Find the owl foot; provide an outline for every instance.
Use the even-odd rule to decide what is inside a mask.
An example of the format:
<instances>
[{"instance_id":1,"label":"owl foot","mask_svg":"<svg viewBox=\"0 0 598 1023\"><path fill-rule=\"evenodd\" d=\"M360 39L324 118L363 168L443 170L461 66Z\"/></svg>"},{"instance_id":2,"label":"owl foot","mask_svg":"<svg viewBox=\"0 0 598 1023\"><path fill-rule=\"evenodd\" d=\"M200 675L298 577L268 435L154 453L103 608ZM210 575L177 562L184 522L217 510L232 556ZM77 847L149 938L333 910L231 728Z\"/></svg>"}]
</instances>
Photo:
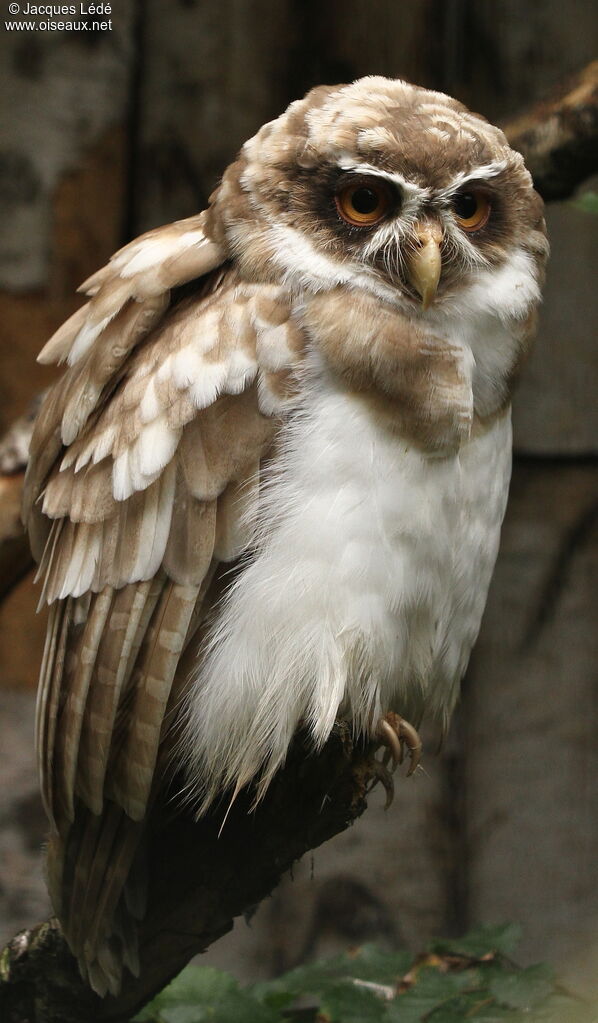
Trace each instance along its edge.
<instances>
[{"instance_id":1,"label":"owl foot","mask_svg":"<svg viewBox=\"0 0 598 1023\"><path fill-rule=\"evenodd\" d=\"M386 794L384 809L388 809L392 803L394 798L394 781L391 773L384 763L372 756L369 762L374 777L367 791L369 793L380 782L384 787Z\"/></svg>"},{"instance_id":2,"label":"owl foot","mask_svg":"<svg viewBox=\"0 0 598 1023\"><path fill-rule=\"evenodd\" d=\"M412 775L420 762L422 751L422 744L417 730L408 722L394 712L390 712L379 720L376 732L376 738L380 745L387 747L381 760L372 755L369 761L373 776L368 792L379 782L383 785L386 793L385 810L391 805L394 797L394 783L392 775L397 766L403 763L406 748L408 752L410 760L407 776Z\"/></svg>"},{"instance_id":3,"label":"owl foot","mask_svg":"<svg viewBox=\"0 0 598 1023\"><path fill-rule=\"evenodd\" d=\"M407 777L412 775L420 762L422 751L422 743L417 731L411 724L394 712L390 712L378 722L377 736L382 744L387 747L382 763L385 768L391 760L393 772L398 765L403 763L405 746L409 754L410 762Z\"/></svg>"}]
</instances>

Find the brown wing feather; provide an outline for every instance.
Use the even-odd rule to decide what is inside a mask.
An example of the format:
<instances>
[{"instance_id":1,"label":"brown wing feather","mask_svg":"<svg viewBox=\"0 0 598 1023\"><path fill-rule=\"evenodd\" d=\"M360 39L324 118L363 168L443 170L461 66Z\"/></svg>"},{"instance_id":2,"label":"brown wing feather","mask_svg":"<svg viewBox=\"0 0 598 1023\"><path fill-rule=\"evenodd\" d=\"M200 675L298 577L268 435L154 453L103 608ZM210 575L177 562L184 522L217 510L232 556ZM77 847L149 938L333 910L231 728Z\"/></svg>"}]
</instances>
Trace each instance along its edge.
<instances>
[{"instance_id":1,"label":"brown wing feather","mask_svg":"<svg viewBox=\"0 0 598 1023\"><path fill-rule=\"evenodd\" d=\"M111 611L114 591L108 587L99 594L94 595L85 625L75 625L72 629L73 637L67 642L70 647L69 658L74 664L65 666L60 682L63 695L62 705L59 709L55 744L51 755L52 791L52 802L55 820L63 821L65 817L71 822L74 817L74 808L76 777L80 754L84 755L85 751L80 749L81 730L89 692L92 681L99 644Z\"/></svg>"},{"instance_id":2,"label":"brown wing feather","mask_svg":"<svg viewBox=\"0 0 598 1023\"><path fill-rule=\"evenodd\" d=\"M115 593L108 627L104 630L97 653L93 686L88 695L82 727L81 745L86 755L80 759L77 780L77 793L85 804L96 814L101 814L104 798L104 785L114 725L125 681L130 679L131 672L130 661L136 654L146 630L148 621L158 599L161 587L154 579L124 587Z\"/></svg>"},{"instance_id":3,"label":"brown wing feather","mask_svg":"<svg viewBox=\"0 0 598 1023\"><path fill-rule=\"evenodd\" d=\"M52 783L53 773L52 768L54 743L56 732L60 702L62 677L67 645L67 641L73 612L73 599L69 599L53 606L49 621L45 652L38 695L36 731L36 741L42 798L49 819L55 825Z\"/></svg>"},{"instance_id":4,"label":"brown wing feather","mask_svg":"<svg viewBox=\"0 0 598 1023\"><path fill-rule=\"evenodd\" d=\"M204 235L202 216L152 232L128 246L83 286L92 300L55 334L42 353L43 361L68 361L69 369L44 402L34 433L24 506L35 541L44 598L52 607L39 691L37 741L44 803L54 826L48 853L49 885L54 905L84 973L99 991L118 989L123 964L136 969L135 931L130 914L143 912L143 824L159 791L164 766L155 774L163 746L189 672L180 668L181 656L211 606L218 561L235 559L248 542L259 491L260 462L271 445L289 392L285 382L299 358L288 302L279 288L242 284L232 269L214 270L225 254ZM168 289L207 273L188 298L169 308ZM271 330L281 348L277 387L273 387Z\"/></svg>"},{"instance_id":5,"label":"brown wing feather","mask_svg":"<svg viewBox=\"0 0 598 1023\"><path fill-rule=\"evenodd\" d=\"M132 820L141 820L144 815L152 785L154 770L163 723L174 674L180 657L199 591L199 586L183 586L167 581L147 633L134 670L135 683L131 690L131 700L126 718L122 718L114 738L117 751L107 785L107 792L126 812Z\"/></svg>"},{"instance_id":6,"label":"brown wing feather","mask_svg":"<svg viewBox=\"0 0 598 1023\"><path fill-rule=\"evenodd\" d=\"M186 483L182 467L179 463L177 475L173 513L170 533L164 556L164 569L170 578L181 585L189 585L201 583L209 569L214 553L217 505L215 501L202 501L193 496Z\"/></svg>"}]
</instances>

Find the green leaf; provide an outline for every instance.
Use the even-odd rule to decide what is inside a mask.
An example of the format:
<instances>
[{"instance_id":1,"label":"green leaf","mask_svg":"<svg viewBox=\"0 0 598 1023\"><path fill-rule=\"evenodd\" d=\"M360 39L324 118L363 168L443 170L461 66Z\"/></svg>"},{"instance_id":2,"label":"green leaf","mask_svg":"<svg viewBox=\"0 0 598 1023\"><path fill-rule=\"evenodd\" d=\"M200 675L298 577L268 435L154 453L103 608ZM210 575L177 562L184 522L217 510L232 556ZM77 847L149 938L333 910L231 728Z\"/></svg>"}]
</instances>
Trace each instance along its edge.
<instances>
[{"instance_id":1,"label":"green leaf","mask_svg":"<svg viewBox=\"0 0 598 1023\"><path fill-rule=\"evenodd\" d=\"M512 1010L493 1004L481 1003L475 1012L470 1012L469 1018L481 1023L501 1023L506 1019L516 1023ZM434 1016L434 1023L438 1023Z\"/></svg>"},{"instance_id":2,"label":"green leaf","mask_svg":"<svg viewBox=\"0 0 598 1023\"><path fill-rule=\"evenodd\" d=\"M596 1006L591 1007L576 997L563 993L552 993L546 1001L539 1006L530 1014L517 1015L517 1019L521 1021L530 1021L530 1023L596 1023Z\"/></svg>"},{"instance_id":3,"label":"green leaf","mask_svg":"<svg viewBox=\"0 0 598 1023\"><path fill-rule=\"evenodd\" d=\"M345 974L345 957L338 956L332 959L306 964L295 969L272 981L261 982L252 986L251 992L257 999L271 1005L277 1004L282 1005L287 1004L298 996L305 995L316 995Z\"/></svg>"},{"instance_id":4,"label":"green leaf","mask_svg":"<svg viewBox=\"0 0 598 1023\"><path fill-rule=\"evenodd\" d=\"M205 1018L218 1023L279 1023L280 1019L279 1013L261 1004L247 992L243 991L229 992L223 997L215 1014Z\"/></svg>"},{"instance_id":5,"label":"green leaf","mask_svg":"<svg viewBox=\"0 0 598 1023\"><path fill-rule=\"evenodd\" d=\"M188 966L155 998L150 1007L154 1010L185 1004L191 1005L206 1004L219 1001L225 993L237 989L238 985L235 979L229 974L211 967Z\"/></svg>"},{"instance_id":6,"label":"green leaf","mask_svg":"<svg viewBox=\"0 0 598 1023\"><path fill-rule=\"evenodd\" d=\"M201 1023L211 1017L205 1014L211 1010L205 1010L198 1006L183 1005L169 1007L163 1010L160 1014L160 1021L164 1023Z\"/></svg>"},{"instance_id":7,"label":"green leaf","mask_svg":"<svg viewBox=\"0 0 598 1023\"><path fill-rule=\"evenodd\" d=\"M464 956L470 958L480 959L491 953L496 953L509 957L513 955L521 939L521 927L517 924L507 924L491 927L479 927L460 939L447 939L434 942L431 947L433 951L439 954L451 954Z\"/></svg>"},{"instance_id":8,"label":"green leaf","mask_svg":"<svg viewBox=\"0 0 598 1023\"><path fill-rule=\"evenodd\" d=\"M208 1023L212 1021L219 1023L279 1023L279 1014L268 1007L262 1005L249 993L240 990L237 982L231 975L211 967L189 966L144 1009L135 1019L158 1023Z\"/></svg>"},{"instance_id":9,"label":"green leaf","mask_svg":"<svg viewBox=\"0 0 598 1023\"><path fill-rule=\"evenodd\" d=\"M410 968L413 957L406 951L388 951L371 944L365 944L359 948L354 955L345 957L350 975L357 978L381 984L391 984L399 980Z\"/></svg>"},{"instance_id":10,"label":"green leaf","mask_svg":"<svg viewBox=\"0 0 598 1023\"><path fill-rule=\"evenodd\" d=\"M294 992L284 989L285 986L275 987L273 983L262 983L251 988L251 993L256 1000L262 1004L280 1013L295 1001L297 996Z\"/></svg>"},{"instance_id":11,"label":"green leaf","mask_svg":"<svg viewBox=\"0 0 598 1023\"><path fill-rule=\"evenodd\" d=\"M380 1023L387 1019L386 1010L387 1003L379 996L367 989L359 986L348 980L346 980L330 987L323 998L320 1007L320 1013L330 1018L333 1023Z\"/></svg>"},{"instance_id":12,"label":"green leaf","mask_svg":"<svg viewBox=\"0 0 598 1023\"><path fill-rule=\"evenodd\" d=\"M554 979L553 972L548 965L536 965L514 972L495 972L489 983L489 989L498 1002L509 1008L530 1010L536 1007L552 993L554 986Z\"/></svg>"},{"instance_id":13,"label":"green leaf","mask_svg":"<svg viewBox=\"0 0 598 1023\"><path fill-rule=\"evenodd\" d=\"M594 192L586 192L571 202L575 208L587 213L598 214L598 193Z\"/></svg>"},{"instance_id":14,"label":"green leaf","mask_svg":"<svg viewBox=\"0 0 598 1023\"><path fill-rule=\"evenodd\" d=\"M296 968L280 978L242 989L231 975L209 967L188 967L135 1018L150 1023L281 1023L288 1018L313 1021L317 1016L333 1023L459 1023L473 1019L474 1023L528 1023L596 1023L597 1017L579 1000L556 988L551 968L542 965L519 969L509 961L520 937L518 926L482 927L462 938L435 942L434 952L461 957L451 962L430 955L429 961L411 963L408 953L386 951L368 944L351 953ZM413 981L409 989L389 1002L367 984L394 986L411 968ZM296 1009L297 1002L314 1007Z\"/></svg>"},{"instance_id":15,"label":"green leaf","mask_svg":"<svg viewBox=\"0 0 598 1023\"><path fill-rule=\"evenodd\" d=\"M403 994L399 995L393 1002L388 1004L387 1019L390 1023L418 1023L434 1010L453 999L466 987L471 983L471 971L464 971L458 974L442 973L435 968L425 967L419 971L413 987Z\"/></svg>"},{"instance_id":16,"label":"green leaf","mask_svg":"<svg viewBox=\"0 0 598 1023\"><path fill-rule=\"evenodd\" d=\"M352 954L345 954L321 961L301 966L274 980L257 984L251 988L253 995L265 1004L281 1009L287 1006L293 999L302 995L322 995L344 978L371 981L382 984L395 983L409 968L411 959L407 951L391 952L382 950L373 945L365 945Z\"/></svg>"}]
</instances>

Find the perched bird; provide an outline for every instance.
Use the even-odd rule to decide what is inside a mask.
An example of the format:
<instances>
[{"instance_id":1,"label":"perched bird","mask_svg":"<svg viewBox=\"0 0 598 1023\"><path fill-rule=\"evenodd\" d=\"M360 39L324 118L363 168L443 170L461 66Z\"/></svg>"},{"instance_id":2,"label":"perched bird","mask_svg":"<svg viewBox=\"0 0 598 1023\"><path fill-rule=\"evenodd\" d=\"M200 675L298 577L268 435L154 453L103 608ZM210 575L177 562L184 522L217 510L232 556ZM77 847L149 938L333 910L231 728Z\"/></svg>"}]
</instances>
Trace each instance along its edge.
<instances>
[{"instance_id":1,"label":"perched bird","mask_svg":"<svg viewBox=\"0 0 598 1023\"><path fill-rule=\"evenodd\" d=\"M197 813L252 782L257 800L281 765L299 724L320 748L338 717L351 721L356 733L388 742L398 759L402 742L418 757L417 724L426 710L447 724L480 622L499 542L511 465L510 395L530 344L547 251L542 203L519 154L511 150L501 131L451 98L398 81L371 76L345 86L315 88L246 143L200 215L149 232L125 247L81 287L90 300L46 343L40 361L66 363L66 371L44 401L35 430L26 487L26 516L50 617L39 691L37 741L43 799L50 821L49 880L54 906L82 969L98 992L118 990L123 965L136 972L135 918L143 914L143 891L134 868L146 821L173 762L184 766Z\"/></svg>"}]
</instances>

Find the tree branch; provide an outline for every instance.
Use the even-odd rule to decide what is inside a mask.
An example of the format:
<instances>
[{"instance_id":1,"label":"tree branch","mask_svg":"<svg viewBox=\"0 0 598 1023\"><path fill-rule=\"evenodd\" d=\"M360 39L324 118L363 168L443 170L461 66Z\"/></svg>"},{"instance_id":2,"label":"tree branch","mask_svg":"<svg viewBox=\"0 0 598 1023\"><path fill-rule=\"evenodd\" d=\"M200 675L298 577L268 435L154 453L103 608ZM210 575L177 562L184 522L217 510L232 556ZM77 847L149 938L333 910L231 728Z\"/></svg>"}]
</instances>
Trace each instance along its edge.
<instances>
[{"instance_id":1,"label":"tree branch","mask_svg":"<svg viewBox=\"0 0 598 1023\"><path fill-rule=\"evenodd\" d=\"M340 723L319 755L309 754L301 735L294 741L285 768L276 776L261 805L251 813L248 794L242 793L221 827L226 807L219 806L198 822L180 812L161 819L152 837L147 915L140 926L141 977L127 976L120 997L100 999L85 986L55 920L18 934L0 955L0 1019L5 1023L125 1023L195 955L232 928L234 917L252 911L271 891L298 858L348 827L366 808L366 793L376 774L365 749L353 744L347 726Z\"/></svg>"},{"instance_id":2,"label":"tree branch","mask_svg":"<svg viewBox=\"0 0 598 1023\"><path fill-rule=\"evenodd\" d=\"M511 146L522 153L537 190L546 201L567 199L588 177L598 172L598 61L594 61L560 85L549 98L535 105L505 125L504 130Z\"/></svg>"}]
</instances>

